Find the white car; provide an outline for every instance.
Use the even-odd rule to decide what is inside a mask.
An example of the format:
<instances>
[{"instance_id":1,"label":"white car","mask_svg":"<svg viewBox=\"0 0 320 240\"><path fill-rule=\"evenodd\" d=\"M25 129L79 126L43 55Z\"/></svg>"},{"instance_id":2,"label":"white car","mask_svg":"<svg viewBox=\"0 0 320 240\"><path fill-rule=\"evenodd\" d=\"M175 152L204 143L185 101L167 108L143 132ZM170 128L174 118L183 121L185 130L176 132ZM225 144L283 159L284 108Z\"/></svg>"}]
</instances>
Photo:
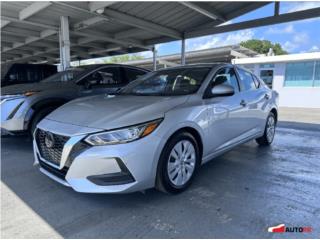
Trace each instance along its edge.
<instances>
[{"instance_id":1,"label":"white car","mask_svg":"<svg viewBox=\"0 0 320 240\"><path fill-rule=\"evenodd\" d=\"M238 145L253 139L260 145L269 145L273 141L277 119L277 106L278 94L270 89L252 73L229 64L216 63L184 66L165 69L146 74L128 85L115 95L99 95L73 100L54 111L38 124L34 137L35 162L47 176L79 192L102 193L117 193L137 191L155 187L159 190L172 193L179 193L187 188L201 165Z\"/></svg>"}]
</instances>

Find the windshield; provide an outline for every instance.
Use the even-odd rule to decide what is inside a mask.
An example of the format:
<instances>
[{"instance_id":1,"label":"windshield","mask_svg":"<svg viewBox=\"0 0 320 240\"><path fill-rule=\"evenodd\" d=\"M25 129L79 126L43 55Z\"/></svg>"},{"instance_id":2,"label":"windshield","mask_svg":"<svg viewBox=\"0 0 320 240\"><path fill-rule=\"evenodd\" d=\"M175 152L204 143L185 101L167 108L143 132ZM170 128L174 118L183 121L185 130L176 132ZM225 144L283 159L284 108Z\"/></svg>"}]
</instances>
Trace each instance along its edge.
<instances>
[{"instance_id":1,"label":"windshield","mask_svg":"<svg viewBox=\"0 0 320 240\"><path fill-rule=\"evenodd\" d=\"M83 68L75 68L73 69L72 69L60 72L49 77L41 81L42 82L65 82L72 81L76 79L87 69Z\"/></svg>"},{"instance_id":2,"label":"windshield","mask_svg":"<svg viewBox=\"0 0 320 240\"><path fill-rule=\"evenodd\" d=\"M164 70L157 71L146 75L135 81L134 81L122 89L118 94L125 95L162 96L188 95L196 92L199 88L209 72L211 68L207 67L196 67L194 68L179 68Z\"/></svg>"}]
</instances>

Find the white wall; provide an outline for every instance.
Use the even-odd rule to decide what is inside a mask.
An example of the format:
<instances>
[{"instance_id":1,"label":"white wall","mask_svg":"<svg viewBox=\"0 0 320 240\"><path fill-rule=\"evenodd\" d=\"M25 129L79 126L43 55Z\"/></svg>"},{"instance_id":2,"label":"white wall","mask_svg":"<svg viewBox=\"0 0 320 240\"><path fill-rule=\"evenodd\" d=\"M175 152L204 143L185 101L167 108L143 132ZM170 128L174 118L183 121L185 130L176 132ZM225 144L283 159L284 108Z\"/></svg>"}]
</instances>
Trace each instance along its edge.
<instances>
[{"instance_id":1,"label":"white wall","mask_svg":"<svg viewBox=\"0 0 320 240\"><path fill-rule=\"evenodd\" d=\"M312 108L320 108L320 87L284 87L285 69L286 63L275 63L273 83L273 89L279 93L279 107L291 107ZM259 64L255 64L254 71L257 76L260 76L260 71ZM240 64L244 66L246 64Z\"/></svg>"}]
</instances>

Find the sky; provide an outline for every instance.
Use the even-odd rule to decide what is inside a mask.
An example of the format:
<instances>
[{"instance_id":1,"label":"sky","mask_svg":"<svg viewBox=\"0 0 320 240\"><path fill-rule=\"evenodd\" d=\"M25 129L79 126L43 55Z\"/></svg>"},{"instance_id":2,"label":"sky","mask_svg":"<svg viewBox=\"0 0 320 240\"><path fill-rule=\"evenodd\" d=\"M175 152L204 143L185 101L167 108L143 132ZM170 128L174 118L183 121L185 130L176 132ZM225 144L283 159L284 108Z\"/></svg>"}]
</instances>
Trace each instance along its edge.
<instances>
[{"instance_id":1,"label":"sky","mask_svg":"<svg viewBox=\"0 0 320 240\"><path fill-rule=\"evenodd\" d=\"M202 37L194 38L186 40L186 51L200 50L205 49L229 45L238 44L243 41L251 39L269 40L275 43L280 43L283 48L290 53L300 53L305 52L320 51L320 17L317 18L280 24L243 30L220 34L211 35ZM273 15L274 9L274 4L269 4L263 7L227 22L227 24L245 21L269 16ZM320 1L314 2L280 2L280 14L285 13L319 7L320 7ZM181 41L175 41L167 43L155 45L159 56L177 53L180 53L181 47ZM137 54L146 57L152 57L152 52L144 52Z\"/></svg>"}]
</instances>

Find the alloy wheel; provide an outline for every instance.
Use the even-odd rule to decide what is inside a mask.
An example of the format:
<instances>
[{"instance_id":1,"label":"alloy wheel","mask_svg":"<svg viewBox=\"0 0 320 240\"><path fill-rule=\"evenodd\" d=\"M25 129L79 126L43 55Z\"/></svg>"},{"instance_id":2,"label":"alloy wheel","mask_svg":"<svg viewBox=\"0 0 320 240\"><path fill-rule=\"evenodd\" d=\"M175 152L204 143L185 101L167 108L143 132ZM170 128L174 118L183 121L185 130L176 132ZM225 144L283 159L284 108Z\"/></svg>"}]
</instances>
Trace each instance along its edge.
<instances>
[{"instance_id":1,"label":"alloy wheel","mask_svg":"<svg viewBox=\"0 0 320 240\"><path fill-rule=\"evenodd\" d=\"M268 142L270 142L270 144L273 140L275 133L275 121L274 117L270 116L268 119L266 133Z\"/></svg>"}]
</instances>

